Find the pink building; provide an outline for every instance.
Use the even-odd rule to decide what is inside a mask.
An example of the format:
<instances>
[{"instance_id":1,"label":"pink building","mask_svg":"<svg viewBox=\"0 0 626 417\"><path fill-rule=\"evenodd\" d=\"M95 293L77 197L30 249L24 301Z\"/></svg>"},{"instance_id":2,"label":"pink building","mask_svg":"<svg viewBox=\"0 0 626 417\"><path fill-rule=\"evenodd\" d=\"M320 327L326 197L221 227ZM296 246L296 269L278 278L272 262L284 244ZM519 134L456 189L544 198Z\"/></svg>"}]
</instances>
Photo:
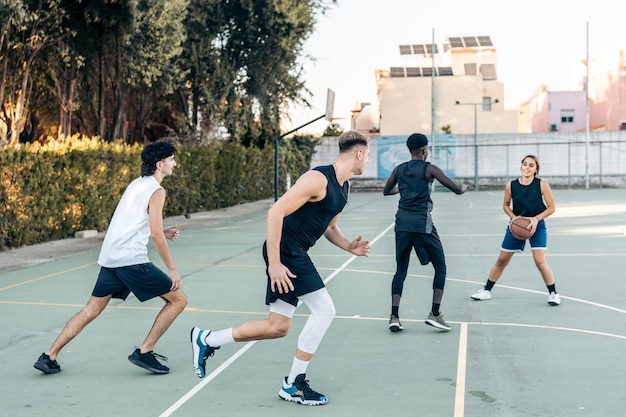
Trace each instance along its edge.
<instances>
[{"instance_id":1,"label":"pink building","mask_svg":"<svg viewBox=\"0 0 626 417\"><path fill-rule=\"evenodd\" d=\"M539 87L532 98L520 106L520 117L524 119L520 125L520 131L531 132L548 132L552 131L567 132L575 132L584 131L586 127L586 95L585 91L586 77L586 61L581 61L574 70L578 73L577 82L578 91L564 91L550 92L545 85ZM626 73L623 50L607 57L591 61L589 77L589 130L594 131L609 131L626 130Z\"/></svg>"},{"instance_id":2,"label":"pink building","mask_svg":"<svg viewBox=\"0 0 626 417\"><path fill-rule=\"evenodd\" d=\"M530 131L533 132L574 132L584 130L586 125L585 108L585 91L571 91L549 92L545 86L541 86L529 103L530 119Z\"/></svg>"}]
</instances>

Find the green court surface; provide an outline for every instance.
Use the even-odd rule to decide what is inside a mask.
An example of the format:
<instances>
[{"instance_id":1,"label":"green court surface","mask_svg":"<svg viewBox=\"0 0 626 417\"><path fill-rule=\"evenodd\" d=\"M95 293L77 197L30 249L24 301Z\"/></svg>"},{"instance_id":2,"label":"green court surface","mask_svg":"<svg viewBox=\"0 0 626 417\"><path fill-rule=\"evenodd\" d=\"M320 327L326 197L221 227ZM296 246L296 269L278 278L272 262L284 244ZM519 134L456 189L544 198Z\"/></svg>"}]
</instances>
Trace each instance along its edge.
<instances>
[{"instance_id":1,"label":"green court surface","mask_svg":"<svg viewBox=\"0 0 626 417\"><path fill-rule=\"evenodd\" d=\"M0 272L0 416L207 416L216 417L273 416L482 416L621 416L626 398L626 282L623 267L626 250L626 195L623 189L554 190L558 212L547 220L549 233L548 256L563 303L557 307L547 305L547 291L528 250L514 257L488 301L473 301L468 297L482 286L497 256L507 221L501 207L503 192L434 193L434 220L446 252L448 273L442 311L453 330L444 333L424 324L430 308L433 269L412 258L400 311L404 332L389 333L387 326L390 309L390 287L395 268L393 223L398 197L385 197L380 193L353 193L338 225L349 238L362 234L374 243L369 258L356 258L321 239L310 253L326 282L338 313L306 373L312 387L328 396L328 405L309 407L283 401L277 395L283 377L289 372L299 333L309 312L300 306L289 335L283 339L225 345L207 363L207 377L201 381L193 373L189 332L193 326L217 330L268 315L264 300L266 278L261 252L268 202L255 210L205 221L178 219L182 237L170 244L190 303L158 343L154 351L168 357L169 375L153 375L131 364L126 357L142 342L163 302L159 298L142 304L131 295L126 302L116 300L58 355L63 372L47 376L32 368L38 356L49 347L69 318L86 303L97 274L98 246L50 261ZM151 246L151 258L159 267L163 264Z\"/></svg>"}]
</instances>

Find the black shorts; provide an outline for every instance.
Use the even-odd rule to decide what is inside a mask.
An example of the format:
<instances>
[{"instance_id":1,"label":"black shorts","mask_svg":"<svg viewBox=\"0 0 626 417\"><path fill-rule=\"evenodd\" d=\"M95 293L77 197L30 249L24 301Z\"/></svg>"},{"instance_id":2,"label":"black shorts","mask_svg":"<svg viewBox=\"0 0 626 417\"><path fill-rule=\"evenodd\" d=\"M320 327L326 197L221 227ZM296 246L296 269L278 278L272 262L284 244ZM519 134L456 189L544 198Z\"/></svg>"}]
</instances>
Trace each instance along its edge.
<instances>
[{"instance_id":1,"label":"black shorts","mask_svg":"<svg viewBox=\"0 0 626 417\"><path fill-rule=\"evenodd\" d=\"M136 265L114 268L101 267L97 281L92 292L92 296L98 297L102 297L110 295L114 298L126 299L130 292L133 292L138 299L143 302L158 296L163 295L171 291L172 281L170 277L152 263L145 263Z\"/></svg>"},{"instance_id":2,"label":"black shorts","mask_svg":"<svg viewBox=\"0 0 626 417\"><path fill-rule=\"evenodd\" d=\"M445 258L443 248L440 239L436 230L433 225L433 230L431 234L425 233L398 231L395 232L396 247L396 261L401 261L400 257L408 255L407 249L413 248L421 264L426 265L431 262L435 265L445 264Z\"/></svg>"},{"instance_id":3,"label":"black shorts","mask_svg":"<svg viewBox=\"0 0 626 417\"><path fill-rule=\"evenodd\" d=\"M266 301L267 305L280 299L294 306L298 305L298 297L326 287L322 279L305 249L300 246L293 243L285 242L281 242L281 252L280 256L282 264L286 266L297 277L291 279L295 290L285 293L280 293L271 291L271 281L267 270L268 260L266 242L263 246L263 255L266 265L267 282Z\"/></svg>"}]
</instances>

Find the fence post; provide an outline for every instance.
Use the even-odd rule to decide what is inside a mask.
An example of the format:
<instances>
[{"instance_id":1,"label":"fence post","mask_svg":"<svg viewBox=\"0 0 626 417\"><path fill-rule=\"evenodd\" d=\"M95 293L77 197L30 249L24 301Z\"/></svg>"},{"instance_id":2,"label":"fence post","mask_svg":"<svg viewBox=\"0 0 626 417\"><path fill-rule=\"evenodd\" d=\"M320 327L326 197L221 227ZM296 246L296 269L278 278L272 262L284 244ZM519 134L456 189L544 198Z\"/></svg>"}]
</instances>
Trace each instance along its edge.
<instances>
[{"instance_id":1,"label":"fence post","mask_svg":"<svg viewBox=\"0 0 626 417\"><path fill-rule=\"evenodd\" d=\"M601 190L603 187L603 178L602 151L602 144L600 140L596 143L598 144L599 156L599 186Z\"/></svg>"},{"instance_id":2,"label":"fence post","mask_svg":"<svg viewBox=\"0 0 626 417\"><path fill-rule=\"evenodd\" d=\"M568 141L568 189L571 189L571 136L570 139Z\"/></svg>"}]
</instances>

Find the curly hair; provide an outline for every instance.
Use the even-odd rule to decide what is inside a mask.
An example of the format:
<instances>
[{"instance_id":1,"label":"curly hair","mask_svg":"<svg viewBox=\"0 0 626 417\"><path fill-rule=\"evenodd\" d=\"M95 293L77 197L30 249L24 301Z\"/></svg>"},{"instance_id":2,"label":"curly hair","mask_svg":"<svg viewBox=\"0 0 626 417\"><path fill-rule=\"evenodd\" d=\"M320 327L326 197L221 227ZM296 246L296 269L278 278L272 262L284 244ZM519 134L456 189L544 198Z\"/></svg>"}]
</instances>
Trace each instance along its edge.
<instances>
[{"instance_id":1,"label":"curly hair","mask_svg":"<svg viewBox=\"0 0 626 417\"><path fill-rule=\"evenodd\" d=\"M141 172L142 177L153 175L156 170L156 163L171 156L176 152L176 148L170 142L163 141L148 144L143 150L141 156L142 159Z\"/></svg>"}]
</instances>

